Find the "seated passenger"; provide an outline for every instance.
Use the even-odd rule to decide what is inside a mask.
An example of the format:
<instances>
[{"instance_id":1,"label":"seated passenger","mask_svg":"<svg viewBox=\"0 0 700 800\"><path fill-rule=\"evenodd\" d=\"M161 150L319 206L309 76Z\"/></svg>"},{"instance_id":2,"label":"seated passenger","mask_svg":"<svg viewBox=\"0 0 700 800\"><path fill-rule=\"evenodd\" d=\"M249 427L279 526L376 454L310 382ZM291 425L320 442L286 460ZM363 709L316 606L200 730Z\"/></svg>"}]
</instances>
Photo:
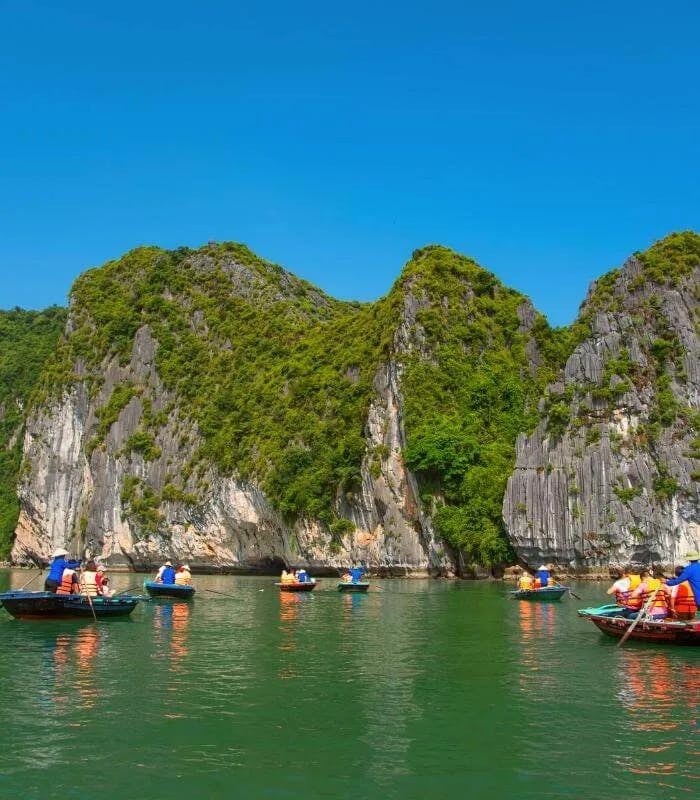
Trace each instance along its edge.
<instances>
[{"instance_id":1,"label":"seated passenger","mask_svg":"<svg viewBox=\"0 0 700 800\"><path fill-rule=\"evenodd\" d=\"M641 573L641 583L630 595L631 599L640 599L647 616L657 619L663 619L669 615L668 595L670 595L670 591L660 579L653 576L651 570L645 569Z\"/></svg>"},{"instance_id":2,"label":"seated passenger","mask_svg":"<svg viewBox=\"0 0 700 800\"><path fill-rule=\"evenodd\" d=\"M112 597L113 593L109 586L109 578L106 572L106 567L101 564L97 566L96 579L98 594L104 598L108 598Z\"/></svg>"},{"instance_id":3,"label":"seated passenger","mask_svg":"<svg viewBox=\"0 0 700 800\"><path fill-rule=\"evenodd\" d=\"M672 616L676 619L681 620L691 620L695 618L698 608L692 589L688 580L681 583L670 587L670 608ZM677 566L674 571L676 578L680 576L685 569L681 566Z\"/></svg>"},{"instance_id":4,"label":"seated passenger","mask_svg":"<svg viewBox=\"0 0 700 800\"><path fill-rule=\"evenodd\" d=\"M64 595L73 594L80 594L80 582L76 570L80 562L76 561L67 561L63 571L61 581L55 593Z\"/></svg>"},{"instance_id":5,"label":"seated passenger","mask_svg":"<svg viewBox=\"0 0 700 800\"><path fill-rule=\"evenodd\" d=\"M192 581L190 569L188 565L184 564L179 566L175 576L175 584L183 586L192 586Z\"/></svg>"},{"instance_id":6,"label":"seated passenger","mask_svg":"<svg viewBox=\"0 0 700 800\"><path fill-rule=\"evenodd\" d=\"M169 560L164 562L164 564L160 567L156 576L153 582L160 583L164 583L167 582L163 580L163 574L167 568L172 568L172 564Z\"/></svg>"},{"instance_id":7,"label":"seated passenger","mask_svg":"<svg viewBox=\"0 0 700 800\"><path fill-rule=\"evenodd\" d=\"M641 597L631 597L632 592L640 586L641 580L639 575L633 573L632 567L626 567L613 570L613 575L616 579L612 586L605 592L609 595L614 595L617 604L633 611L638 611L642 604Z\"/></svg>"},{"instance_id":8,"label":"seated passenger","mask_svg":"<svg viewBox=\"0 0 700 800\"><path fill-rule=\"evenodd\" d=\"M526 571L519 577L518 588L521 590L532 590L534 583L533 576Z\"/></svg>"},{"instance_id":9,"label":"seated passenger","mask_svg":"<svg viewBox=\"0 0 700 800\"><path fill-rule=\"evenodd\" d=\"M175 583L175 577L176 573L170 562L166 562L163 569L162 573L160 575L160 582L164 584L169 584L171 585Z\"/></svg>"},{"instance_id":10,"label":"seated passenger","mask_svg":"<svg viewBox=\"0 0 700 800\"><path fill-rule=\"evenodd\" d=\"M350 573L351 572L346 571L342 576L342 582L344 583L348 583L352 582L352 577Z\"/></svg>"},{"instance_id":11,"label":"seated passenger","mask_svg":"<svg viewBox=\"0 0 700 800\"><path fill-rule=\"evenodd\" d=\"M97 569L94 561L90 560L85 566L80 583L82 593L90 597L95 597L98 595L97 576Z\"/></svg>"}]
</instances>

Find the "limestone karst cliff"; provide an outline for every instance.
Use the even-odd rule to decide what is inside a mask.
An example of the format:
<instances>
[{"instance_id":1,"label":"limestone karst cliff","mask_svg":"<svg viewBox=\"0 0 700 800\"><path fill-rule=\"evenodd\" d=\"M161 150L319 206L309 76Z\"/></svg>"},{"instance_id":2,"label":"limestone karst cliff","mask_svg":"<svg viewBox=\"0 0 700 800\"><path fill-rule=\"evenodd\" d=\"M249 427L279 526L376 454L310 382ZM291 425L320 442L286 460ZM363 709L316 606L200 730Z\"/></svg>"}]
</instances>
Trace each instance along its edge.
<instances>
[{"instance_id":1,"label":"limestone karst cliff","mask_svg":"<svg viewBox=\"0 0 700 800\"><path fill-rule=\"evenodd\" d=\"M143 247L80 277L73 288L65 334L43 371L29 406L19 484L20 513L11 556L15 561L47 553L58 544L98 553L114 564L147 566L167 556L183 557L202 569L270 569L284 561L328 568L358 558L379 569L448 574L513 561L545 558L586 567L634 555L670 560L692 538L697 509L698 402L697 323L699 236L679 233L595 284L572 328L553 331L527 300L469 259L435 246L416 251L389 294L372 304L341 302L232 243L171 251Z\"/></svg>"},{"instance_id":2,"label":"limestone karst cliff","mask_svg":"<svg viewBox=\"0 0 700 800\"><path fill-rule=\"evenodd\" d=\"M700 544L699 510L700 450L700 236L689 233L670 236L644 253L636 255L592 286L577 322L579 342L556 382L550 385L542 402L542 419L533 433L518 436L515 470L508 483L503 506L504 521L513 547L526 563L548 561L591 569L613 563L675 563Z\"/></svg>"}]
</instances>

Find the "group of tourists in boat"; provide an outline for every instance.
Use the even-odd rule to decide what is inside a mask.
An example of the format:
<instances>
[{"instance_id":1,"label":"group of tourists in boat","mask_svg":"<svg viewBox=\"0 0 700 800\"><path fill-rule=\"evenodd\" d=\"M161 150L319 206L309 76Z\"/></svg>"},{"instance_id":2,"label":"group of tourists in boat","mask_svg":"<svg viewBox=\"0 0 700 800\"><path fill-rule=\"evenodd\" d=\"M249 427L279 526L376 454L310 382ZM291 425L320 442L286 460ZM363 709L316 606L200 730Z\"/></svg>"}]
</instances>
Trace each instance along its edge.
<instances>
[{"instance_id":1,"label":"group of tourists in boat","mask_svg":"<svg viewBox=\"0 0 700 800\"><path fill-rule=\"evenodd\" d=\"M616 570L616 580L607 591L607 595L613 595L617 604L621 608L620 615L632 620L644 609L646 617L652 620L661 620L669 618L686 621L694 619L700 604L700 553L691 552L686 555L688 566L676 566L673 578L666 578L659 568L636 568L632 565Z\"/></svg>"},{"instance_id":2,"label":"group of tourists in boat","mask_svg":"<svg viewBox=\"0 0 700 800\"><path fill-rule=\"evenodd\" d=\"M188 564L178 563L174 568L171 561L167 560L161 565L153 582L160 584L184 586L192 586L192 580L190 568Z\"/></svg>"},{"instance_id":3,"label":"group of tourists in boat","mask_svg":"<svg viewBox=\"0 0 700 800\"><path fill-rule=\"evenodd\" d=\"M280 579L280 584L315 584L315 579L310 576L304 568L297 569L291 568L289 570L283 569Z\"/></svg>"},{"instance_id":4,"label":"group of tourists in boat","mask_svg":"<svg viewBox=\"0 0 700 800\"><path fill-rule=\"evenodd\" d=\"M113 594L109 586L109 579L105 565L93 560L88 560L81 570L81 560L72 560L68 558L69 554L67 550L59 548L52 555L49 571L44 584L45 591L60 595L81 594L90 597L97 597L110 598Z\"/></svg>"},{"instance_id":5,"label":"group of tourists in boat","mask_svg":"<svg viewBox=\"0 0 700 800\"><path fill-rule=\"evenodd\" d=\"M523 572L518 581L518 589L524 591L529 591L558 585L553 575L551 567L545 565L541 565L534 575L526 571Z\"/></svg>"}]
</instances>

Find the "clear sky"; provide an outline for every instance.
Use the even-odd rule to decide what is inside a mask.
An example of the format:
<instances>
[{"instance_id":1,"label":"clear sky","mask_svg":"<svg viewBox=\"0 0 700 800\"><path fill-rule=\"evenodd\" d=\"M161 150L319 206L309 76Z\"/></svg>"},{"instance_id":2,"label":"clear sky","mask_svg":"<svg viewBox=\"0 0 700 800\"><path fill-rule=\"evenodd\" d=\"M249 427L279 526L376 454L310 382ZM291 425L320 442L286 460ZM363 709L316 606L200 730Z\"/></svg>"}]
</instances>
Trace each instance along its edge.
<instances>
[{"instance_id":1,"label":"clear sky","mask_svg":"<svg viewBox=\"0 0 700 800\"><path fill-rule=\"evenodd\" d=\"M209 240L237 240L342 298L373 299L386 292L415 247L440 242L472 256L509 284L529 294L555 325L572 320L590 280L672 230L700 228L699 2L689 1L546 2L517 0L404 2L355 0L351 3L214 0L0 0L0 307L37 307L64 302L71 282L81 272L140 244L196 246Z\"/></svg>"}]
</instances>

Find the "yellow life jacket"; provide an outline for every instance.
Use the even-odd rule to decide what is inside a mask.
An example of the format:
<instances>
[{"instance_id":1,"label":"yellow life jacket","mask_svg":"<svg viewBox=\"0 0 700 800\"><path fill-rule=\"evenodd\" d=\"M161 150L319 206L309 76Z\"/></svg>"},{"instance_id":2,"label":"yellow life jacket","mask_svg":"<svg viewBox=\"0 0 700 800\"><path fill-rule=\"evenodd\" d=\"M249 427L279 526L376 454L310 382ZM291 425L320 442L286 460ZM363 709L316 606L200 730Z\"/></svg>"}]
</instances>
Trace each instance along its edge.
<instances>
[{"instance_id":1,"label":"yellow life jacket","mask_svg":"<svg viewBox=\"0 0 700 800\"><path fill-rule=\"evenodd\" d=\"M641 583L641 579L640 575L636 574L630 574L626 576L630 582L629 592L634 591Z\"/></svg>"},{"instance_id":2,"label":"yellow life jacket","mask_svg":"<svg viewBox=\"0 0 700 800\"><path fill-rule=\"evenodd\" d=\"M533 589L533 578L529 575L522 575L519 580L519 588L524 590Z\"/></svg>"}]
</instances>

